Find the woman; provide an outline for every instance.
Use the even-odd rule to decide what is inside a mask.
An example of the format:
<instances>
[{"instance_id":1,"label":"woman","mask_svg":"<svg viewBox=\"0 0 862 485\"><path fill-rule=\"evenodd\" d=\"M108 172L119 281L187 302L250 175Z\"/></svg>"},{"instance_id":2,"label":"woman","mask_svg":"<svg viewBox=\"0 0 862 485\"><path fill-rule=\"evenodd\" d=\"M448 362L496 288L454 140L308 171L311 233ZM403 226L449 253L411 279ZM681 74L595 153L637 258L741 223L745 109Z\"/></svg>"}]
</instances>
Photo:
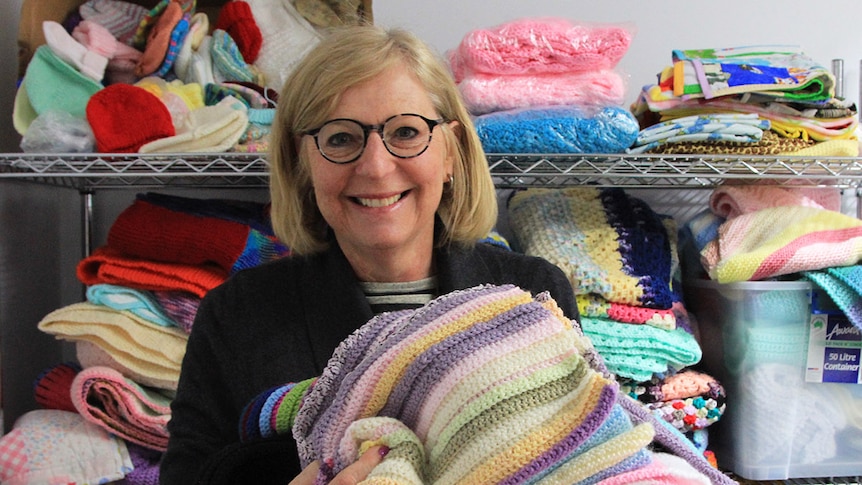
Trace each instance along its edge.
<instances>
[{"instance_id":1,"label":"woman","mask_svg":"<svg viewBox=\"0 0 862 485\"><path fill-rule=\"evenodd\" d=\"M319 375L338 344L378 312L422 306L436 296L481 284L514 284L534 293L548 291L568 317L578 319L572 290L562 270L544 260L514 253L488 244L476 243L490 232L497 218L496 193L478 137L444 61L423 43L404 31L365 26L336 29L295 68L280 94L270 153L272 217L275 233L294 251L291 257L239 273L207 295L200 307L188 345L169 428L171 439L161 467L162 484L187 484L199 481L286 482L300 473L295 444L290 436L239 445L238 425L243 407L258 394L274 386ZM364 476L387 450L375 448L337 477L347 483ZM305 483L315 475L306 471L294 483Z\"/></svg>"}]
</instances>

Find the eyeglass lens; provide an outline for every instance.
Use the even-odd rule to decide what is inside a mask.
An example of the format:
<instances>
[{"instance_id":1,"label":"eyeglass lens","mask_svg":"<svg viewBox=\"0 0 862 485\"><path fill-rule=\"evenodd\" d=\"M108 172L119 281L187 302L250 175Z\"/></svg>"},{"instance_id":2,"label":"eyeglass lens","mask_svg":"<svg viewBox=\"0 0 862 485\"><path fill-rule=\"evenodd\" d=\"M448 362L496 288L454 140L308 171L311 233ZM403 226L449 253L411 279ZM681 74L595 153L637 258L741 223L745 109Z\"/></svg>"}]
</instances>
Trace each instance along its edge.
<instances>
[{"instance_id":1,"label":"eyeglass lens","mask_svg":"<svg viewBox=\"0 0 862 485\"><path fill-rule=\"evenodd\" d=\"M319 149L324 156L331 161L338 163L345 163L353 161L361 155L366 145L366 138L372 130L380 132L384 143L389 152L398 157L409 158L417 156L423 152L430 143L432 126L422 116L411 114L402 114L393 117L386 121L382 128L368 125L363 125L354 120L344 119L338 119L327 122L319 130L316 137Z\"/></svg>"}]
</instances>

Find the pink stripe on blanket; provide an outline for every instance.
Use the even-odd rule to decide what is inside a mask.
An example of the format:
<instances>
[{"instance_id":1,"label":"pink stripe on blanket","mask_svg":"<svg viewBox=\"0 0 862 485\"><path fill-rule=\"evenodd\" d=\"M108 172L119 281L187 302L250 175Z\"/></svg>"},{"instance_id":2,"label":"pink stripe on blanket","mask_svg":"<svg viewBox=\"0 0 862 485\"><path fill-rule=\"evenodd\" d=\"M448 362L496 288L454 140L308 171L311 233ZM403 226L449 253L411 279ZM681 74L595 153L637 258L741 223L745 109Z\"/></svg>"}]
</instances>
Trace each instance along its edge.
<instances>
[{"instance_id":1,"label":"pink stripe on blanket","mask_svg":"<svg viewBox=\"0 0 862 485\"><path fill-rule=\"evenodd\" d=\"M842 229L819 231L809 233L796 238L788 244L766 257L756 269L751 279L758 280L773 276L783 275L805 270L823 269L829 267L851 265L859 260L859 249L862 245L862 227L851 227Z\"/></svg>"}]
</instances>

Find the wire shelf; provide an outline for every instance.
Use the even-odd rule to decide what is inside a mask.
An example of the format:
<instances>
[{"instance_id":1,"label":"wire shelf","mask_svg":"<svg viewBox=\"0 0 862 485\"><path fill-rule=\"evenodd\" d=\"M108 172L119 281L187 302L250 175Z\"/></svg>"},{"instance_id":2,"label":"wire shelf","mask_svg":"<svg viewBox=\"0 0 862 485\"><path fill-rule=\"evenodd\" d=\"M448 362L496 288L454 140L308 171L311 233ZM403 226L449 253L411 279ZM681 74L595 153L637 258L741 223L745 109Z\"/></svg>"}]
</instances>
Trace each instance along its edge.
<instances>
[{"instance_id":1,"label":"wire shelf","mask_svg":"<svg viewBox=\"0 0 862 485\"><path fill-rule=\"evenodd\" d=\"M709 188L731 181L742 183L763 182L812 186L858 187L862 178L862 158L848 157L815 158L801 157L696 156L579 154L575 155L541 154L489 154L487 158L495 184L500 188L547 187L555 188L588 184L604 186L671 188ZM0 154L0 177L71 187L86 191L101 188L180 186L238 187L260 187L267 186L269 166L265 153L180 154L13 154Z\"/></svg>"}]
</instances>

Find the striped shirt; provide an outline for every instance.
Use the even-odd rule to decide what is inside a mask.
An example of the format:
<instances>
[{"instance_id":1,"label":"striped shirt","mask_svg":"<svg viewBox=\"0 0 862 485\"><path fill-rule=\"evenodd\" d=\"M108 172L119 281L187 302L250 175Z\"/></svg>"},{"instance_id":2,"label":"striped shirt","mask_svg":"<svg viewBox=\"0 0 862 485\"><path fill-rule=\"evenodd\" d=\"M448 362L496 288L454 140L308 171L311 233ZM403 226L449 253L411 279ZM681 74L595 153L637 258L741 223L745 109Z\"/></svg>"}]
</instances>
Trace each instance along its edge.
<instances>
[{"instance_id":1,"label":"striped shirt","mask_svg":"<svg viewBox=\"0 0 862 485\"><path fill-rule=\"evenodd\" d=\"M437 296L438 288L436 275L416 281L391 283L371 282L359 282L374 314L377 315L386 312L418 308L427 303Z\"/></svg>"}]
</instances>

